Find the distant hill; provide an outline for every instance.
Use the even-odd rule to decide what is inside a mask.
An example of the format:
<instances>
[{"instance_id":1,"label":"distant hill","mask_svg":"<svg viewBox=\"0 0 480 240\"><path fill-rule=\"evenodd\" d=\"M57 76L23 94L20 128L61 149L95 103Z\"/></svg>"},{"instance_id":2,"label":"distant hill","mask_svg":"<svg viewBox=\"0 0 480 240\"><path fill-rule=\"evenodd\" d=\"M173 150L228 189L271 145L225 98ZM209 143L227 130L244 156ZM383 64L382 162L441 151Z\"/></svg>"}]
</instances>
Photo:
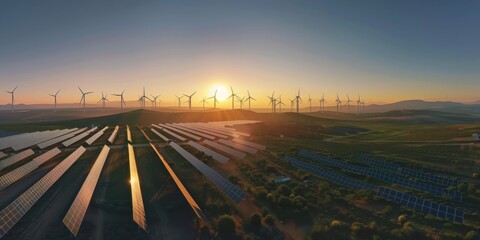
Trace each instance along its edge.
<instances>
[{"instance_id":1,"label":"distant hill","mask_svg":"<svg viewBox=\"0 0 480 240\"><path fill-rule=\"evenodd\" d=\"M458 107L462 107L466 106L465 104L454 102L442 101L438 101L432 102L421 100L407 100L389 104L378 105L374 104L372 105L368 105L369 112L377 112L397 110L407 110L432 109L447 108Z\"/></svg>"}]
</instances>

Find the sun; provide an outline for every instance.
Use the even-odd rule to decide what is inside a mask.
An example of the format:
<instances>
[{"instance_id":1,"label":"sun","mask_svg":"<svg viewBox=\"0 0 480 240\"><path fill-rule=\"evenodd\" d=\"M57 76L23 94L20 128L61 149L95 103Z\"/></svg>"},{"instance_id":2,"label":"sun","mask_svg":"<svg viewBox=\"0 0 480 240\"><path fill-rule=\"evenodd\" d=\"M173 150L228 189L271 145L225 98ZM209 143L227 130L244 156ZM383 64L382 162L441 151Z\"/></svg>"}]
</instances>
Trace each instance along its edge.
<instances>
[{"instance_id":1,"label":"sun","mask_svg":"<svg viewBox=\"0 0 480 240\"><path fill-rule=\"evenodd\" d=\"M229 93L228 89L224 86L223 85L219 85L217 84L212 86L209 91L209 96L213 96L217 91L217 100L222 101L228 98L229 94Z\"/></svg>"}]
</instances>

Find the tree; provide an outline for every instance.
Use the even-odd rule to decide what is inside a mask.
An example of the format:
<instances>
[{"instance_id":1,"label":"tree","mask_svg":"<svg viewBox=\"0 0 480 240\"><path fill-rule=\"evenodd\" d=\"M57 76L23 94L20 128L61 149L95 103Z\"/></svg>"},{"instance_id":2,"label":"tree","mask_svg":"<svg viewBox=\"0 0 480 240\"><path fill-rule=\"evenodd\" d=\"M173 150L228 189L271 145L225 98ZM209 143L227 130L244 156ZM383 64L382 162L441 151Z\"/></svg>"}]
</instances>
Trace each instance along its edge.
<instances>
[{"instance_id":1,"label":"tree","mask_svg":"<svg viewBox=\"0 0 480 240\"><path fill-rule=\"evenodd\" d=\"M256 212L250 216L250 219L249 226L252 232L256 233L261 229L262 225L262 218L260 214Z\"/></svg>"},{"instance_id":2,"label":"tree","mask_svg":"<svg viewBox=\"0 0 480 240\"><path fill-rule=\"evenodd\" d=\"M218 218L218 235L220 239L234 239L236 234L236 225L232 217L228 215L223 215Z\"/></svg>"},{"instance_id":3,"label":"tree","mask_svg":"<svg viewBox=\"0 0 480 240\"><path fill-rule=\"evenodd\" d=\"M275 226L275 222L276 220L274 216L273 218L273 216L269 214L269 215L266 216L264 220L266 224L270 227L271 227Z\"/></svg>"}]
</instances>

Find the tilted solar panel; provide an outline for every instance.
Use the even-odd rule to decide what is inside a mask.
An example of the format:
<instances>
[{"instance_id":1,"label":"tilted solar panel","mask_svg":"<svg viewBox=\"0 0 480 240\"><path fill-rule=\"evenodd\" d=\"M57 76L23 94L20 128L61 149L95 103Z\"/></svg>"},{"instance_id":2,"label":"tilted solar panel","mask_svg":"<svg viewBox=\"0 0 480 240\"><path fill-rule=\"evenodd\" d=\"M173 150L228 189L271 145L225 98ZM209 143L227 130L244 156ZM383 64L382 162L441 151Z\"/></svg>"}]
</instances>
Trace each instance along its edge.
<instances>
[{"instance_id":1,"label":"tilted solar panel","mask_svg":"<svg viewBox=\"0 0 480 240\"><path fill-rule=\"evenodd\" d=\"M168 141L170 140L165 136L157 131L155 129L151 128L151 131L161 138L163 140L167 142Z\"/></svg>"},{"instance_id":2,"label":"tilted solar panel","mask_svg":"<svg viewBox=\"0 0 480 240\"><path fill-rule=\"evenodd\" d=\"M198 141L202 139L201 137L195 135L180 129L176 127L171 124L167 124L166 126L165 124L165 128L180 134L187 137L191 139L197 140Z\"/></svg>"},{"instance_id":3,"label":"tilted solar panel","mask_svg":"<svg viewBox=\"0 0 480 240\"><path fill-rule=\"evenodd\" d=\"M132 143L132 138L130 129L128 125L126 125L127 137L127 141L131 143Z\"/></svg>"},{"instance_id":4,"label":"tilted solar panel","mask_svg":"<svg viewBox=\"0 0 480 240\"><path fill-rule=\"evenodd\" d=\"M244 140L244 139L237 138L233 138L232 141L245 145L251 147L255 148L259 150L266 150L266 147L263 145L259 144Z\"/></svg>"},{"instance_id":5,"label":"tilted solar panel","mask_svg":"<svg viewBox=\"0 0 480 240\"><path fill-rule=\"evenodd\" d=\"M143 230L147 231L147 225L145 212L143 200L141 191L140 182L138 174L135 156L132 144L128 144L129 159L130 173L130 177L131 191L132 199L133 219Z\"/></svg>"},{"instance_id":6,"label":"tilted solar panel","mask_svg":"<svg viewBox=\"0 0 480 240\"><path fill-rule=\"evenodd\" d=\"M207 155L212 157L215 160L223 164L227 163L230 159L229 158L224 156L197 143L192 141L189 141L188 144L193 147L199 151L203 152Z\"/></svg>"},{"instance_id":7,"label":"tilted solar panel","mask_svg":"<svg viewBox=\"0 0 480 240\"><path fill-rule=\"evenodd\" d=\"M207 134L201 132L193 129L188 128L180 124L172 124L174 127L189 133L191 133L197 136L199 136L210 140L214 140L215 138L214 136Z\"/></svg>"},{"instance_id":8,"label":"tilted solar panel","mask_svg":"<svg viewBox=\"0 0 480 240\"><path fill-rule=\"evenodd\" d=\"M107 126L95 134L85 141L88 145L90 145L94 143L98 138L104 134L105 130L109 129L108 128L108 126Z\"/></svg>"},{"instance_id":9,"label":"tilted solar panel","mask_svg":"<svg viewBox=\"0 0 480 240\"><path fill-rule=\"evenodd\" d=\"M207 140L204 140L203 142L208 145L219 150L237 158L242 159L247 156L246 155L246 154L237 150L231 148L215 142Z\"/></svg>"},{"instance_id":10,"label":"tilted solar panel","mask_svg":"<svg viewBox=\"0 0 480 240\"><path fill-rule=\"evenodd\" d=\"M87 128L83 128L75 131L49 140L38 144L36 145L41 149L43 149L53 145L70 138L73 137L78 134L83 132L88 129Z\"/></svg>"},{"instance_id":11,"label":"tilted solar panel","mask_svg":"<svg viewBox=\"0 0 480 240\"><path fill-rule=\"evenodd\" d=\"M164 129L161 130L165 132L166 132L166 133L175 138L181 141L186 141L187 139L169 130L164 128Z\"/></svg>"},{"instance_id":12,"label":"tilted solar panel","mask_svg":"<svg viewBox=\"0 0 480 240\"><path fill-rule=\"evenodd\" d=\"M0 159L1 159L7 156L5 153L1 152L0 153Z\"/></svg>"},{"instance_id":13,"label":"tilted solar panel","mask_svg":"<svg viewBox=\"0 0 480 240\"><path fill-rule=\"evenodd\" d=\"M232 147L238 150L252 154L256 154L258 150L255 148L254 148L247 146L243 145L239 143L228 140L221 139L217 141L220 143L231 147Z\"/></svg>"},{"instance_id":14,"label":"tilted solar panel","mask_svg":"<svg viewBox=\"0 0 480 240\"><path fill-rule=\"evenodd\" d=\"M21 152L11 156L5 159L1 160L0 161L0 170L4 170L3 169L12 165L34 154L34 151L30 149L28 149Z\"/></svg>"},{"instance_id":15,"label":"tilted solar panel","mask_svg":"<svg viewBox=\"0 0 480 240\"><path fill-rule=\"evenodd\" d=\"M108 140L110 143L113 143L118 133L119 127L118 125L117 125L111 135Z\"/></svg>"},{"instance_id":16,"label":"tilted solar panel","mask_svg":"<svg viewBox=\"0 0 480 240\"><path fill-rule=\"evenodd\" d=\"M73 144L86 137L91 133L97 130L97 127L95 127L91 129L76 136L67 140L62 143L65 147L68 147Z\"/></svg>"}]
</instances>

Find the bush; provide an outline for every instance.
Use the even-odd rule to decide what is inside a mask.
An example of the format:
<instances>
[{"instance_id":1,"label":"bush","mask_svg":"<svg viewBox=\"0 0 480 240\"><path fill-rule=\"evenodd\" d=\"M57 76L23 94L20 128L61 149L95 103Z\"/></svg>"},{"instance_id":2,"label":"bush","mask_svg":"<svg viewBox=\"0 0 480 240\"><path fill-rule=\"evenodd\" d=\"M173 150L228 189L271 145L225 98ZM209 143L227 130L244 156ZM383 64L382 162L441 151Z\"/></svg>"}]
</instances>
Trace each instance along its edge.
<instances>
[{"instance_id":1,"label":"bush","mask_svg":"<svg viewBox=\"0 0 480 240\"><path fill-rule=\"evenodd\" d=\"M402 225L407 221L407 217L404 215L400 215L397 220L398 222L398 224Z\"/></svg>"},{"instance_id":2,"label":"bush","mask_svg":"<svg viewBox=\"0 0 480 240\"><path fill-rule=\"evenodd\" d=\"M275 226L275 222L276 220L274 216L273 218L273 216L269 214L269 215L266 216L264 220L265 223L270 227L271 227Z\"/></svg>"},{"instance_id":3,"label":"bush","mask_svg":"<svg viewBox=\"0 0 480 240\"><path fill-rule=\"evenodd\" d=\"M220 239L231 239L235 238L236 232L236 225L232 217L228 215L223 215L218 218L218 235Z\"/></svg>"},{"instance_id":4,"label":"bush","mask_svg":"<svg viewBox=\"0 0 480 240\"><path fill-rule=\"evenodd\" d=\"M387 205L387 207L386 205L382 211L383 214L388 214L392 213L393 209L390 205Z\"/></svg>"},{"instance_id":5,"label":"bush","mask_svg":"<svg viewBox=\"0 0 480 240\"><path fill-rule=\"evenodd\" d=\"M249 227L251 231L256 233L261 229L262 225L262 218L260 214L258 213L254 213L250 216Z\"/></svg>"}]
</instances>

